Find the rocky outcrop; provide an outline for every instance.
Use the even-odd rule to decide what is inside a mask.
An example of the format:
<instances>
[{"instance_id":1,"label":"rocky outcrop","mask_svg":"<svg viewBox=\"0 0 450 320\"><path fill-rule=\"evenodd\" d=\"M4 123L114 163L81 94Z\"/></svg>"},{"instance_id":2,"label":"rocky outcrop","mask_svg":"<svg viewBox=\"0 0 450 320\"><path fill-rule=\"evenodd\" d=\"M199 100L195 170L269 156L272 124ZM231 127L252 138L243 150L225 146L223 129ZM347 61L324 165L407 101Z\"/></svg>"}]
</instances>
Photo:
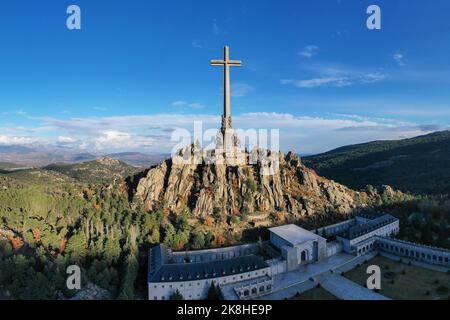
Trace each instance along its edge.
<instances>
[{"instance_id":1,"label":"rocky outcrop","mask_svg":"<svg viewBox=\"0 0 450 320\"><path fill-rule=\"evenodd\" d=\"M266 174L275 168L273 161L257 161L250 164L232 165L212 163L209 164L198 160L198 153L194 152L190 162L180 164L172 159L168 159L161 164L150 169L145 177L140 180L136 188L135 199L143 202L148 211L165 208L177 213L187 209L195 216L202 217L218 212L229 214L260 212L271 212L282 211L298 216L329 212L348 213L364 202L365 195L319 176L312 170L304 166L298 156L294 153L282 154L277 155L279 162L278 169L272 174ZM253 154L245 153L246 160L252 159Z\"/></svg>"}]
</instances>

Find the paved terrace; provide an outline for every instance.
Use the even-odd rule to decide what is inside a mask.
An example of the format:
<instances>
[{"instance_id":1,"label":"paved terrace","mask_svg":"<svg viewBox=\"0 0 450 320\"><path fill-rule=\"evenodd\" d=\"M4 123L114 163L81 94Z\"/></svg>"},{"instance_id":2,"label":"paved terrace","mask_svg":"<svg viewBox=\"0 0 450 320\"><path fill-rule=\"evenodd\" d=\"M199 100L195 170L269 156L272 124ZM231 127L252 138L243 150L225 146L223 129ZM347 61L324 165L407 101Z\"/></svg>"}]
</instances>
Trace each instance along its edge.
<instances>
[{"instance_id":1,"label":"paved terrace","mask_svg":"<svg viewBox=\"0 0 450 320\"><path fill-rule=\"evenodd\" d=\"M374 292L338 274L334 273L320 275L317 279L323 288L340 299L345 300L390 300L390 299L380 294Z\"/></svg>"},{"instance_id":2,"label":"paved terrace","mask_svg":"<svg viewBox=\"0 0 450 320\"><path fill-rule=\"evenodd\" d=\"M370 259L376 254L372 253L357 257L343 253L339 253L320 262L303 266L298 270L273 276L274 282L272 293L256 298L263 300L280 300L293 297L297 293L302 293L317 286L320 282L326 290L330 287L330 292L341 299L369 299L373 300L386 299L385 297L375 293L368 289L358 285L345 278L340 276L340 272L352 269L358 264ZM334 286L344 286L346 290L338 291ZM333 274L330 270L334 270Z\"/></svg>"}]
</instances>

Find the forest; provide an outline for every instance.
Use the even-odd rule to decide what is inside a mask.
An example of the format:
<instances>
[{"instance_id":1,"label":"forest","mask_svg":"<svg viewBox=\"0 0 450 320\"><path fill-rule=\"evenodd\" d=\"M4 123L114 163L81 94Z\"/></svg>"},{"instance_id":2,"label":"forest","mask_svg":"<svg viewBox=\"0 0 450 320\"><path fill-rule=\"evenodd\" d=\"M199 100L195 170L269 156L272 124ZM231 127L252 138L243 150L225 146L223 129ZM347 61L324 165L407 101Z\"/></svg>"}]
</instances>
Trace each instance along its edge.
<instances>
[{"instance_id":1,"label":"forest","mask_svg":"<svg viewBox=\"0 0 450 320\"><path fill-rule=\"evenodd\" d=\"M193 219L188 209L176 216L164 208L153 212L146 211L143 205L134 199L130 199L129 186L126 181L104 184L83 183L55 173L36 174L32 171L13 174L0 174L0 299L70 299L78 293L66 288L66 268L70 265L79 265L82 271L82 285L92 284L105 291L107 299L146 299L146 274L148 249L154 244L163 243L175 250L198 249L230 245L250 240L254 241L266 235L260 230L246 230L247 238L240 234L233 233L233 226L239 222L234 219L220 221L219 217L207 217L201 220ZM444 197L434 197L405 195L401 198L393 199L383 194L379 201L373 204L374 209L390 212L401 219L401 237L406 240L449 248L448 235L450 212L450 201ZM309 217L296 223L312 228L348 218L349 217L332 215Z\"/></svg>"}]
</instances>

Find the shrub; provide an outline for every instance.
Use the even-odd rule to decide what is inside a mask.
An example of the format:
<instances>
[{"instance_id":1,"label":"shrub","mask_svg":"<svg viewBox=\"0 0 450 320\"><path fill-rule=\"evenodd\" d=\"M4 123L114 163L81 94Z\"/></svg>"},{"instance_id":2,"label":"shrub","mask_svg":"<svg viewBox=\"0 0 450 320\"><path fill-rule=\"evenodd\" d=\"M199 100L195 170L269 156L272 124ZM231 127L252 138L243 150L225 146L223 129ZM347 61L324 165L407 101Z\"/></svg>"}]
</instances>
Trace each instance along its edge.
<instances>
[{"instance_id":1,"label":"shrub","mask_svg":"<svg viewBox=\"0 0 450 320\"><path fill-rule=\"evenodd\" d=\"M170 300L184 300L184 297L183 296L178 289L171 295Z\"/></svg>"}]
</instances>

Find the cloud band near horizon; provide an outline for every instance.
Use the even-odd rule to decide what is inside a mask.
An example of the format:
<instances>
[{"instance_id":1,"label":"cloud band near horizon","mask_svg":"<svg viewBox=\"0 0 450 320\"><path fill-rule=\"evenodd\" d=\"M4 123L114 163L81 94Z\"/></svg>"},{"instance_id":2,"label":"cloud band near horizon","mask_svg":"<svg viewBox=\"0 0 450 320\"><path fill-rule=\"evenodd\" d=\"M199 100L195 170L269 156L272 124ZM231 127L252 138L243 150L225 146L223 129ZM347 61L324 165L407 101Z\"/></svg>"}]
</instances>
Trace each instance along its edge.
<instances>
[{"instance_id":1,"label":"cloud band near horizon","mask_svg":"<svg viewBox=\"0 0 450 320\"><path fill-rule=\"evenodd\" d=\"M194 122L199 120L202 124L203 130L220 127L220 116L207 114L163 114L59 119L54 117L29 117L36 126L20 127L9 125L1 127L0 145L20 145L39 144L53 146L62 146L76 150L87 151L95 153L132 151L168 153L178 141L171 141L171 133L177 128L183 128L193 132ZM375 140L387 140L408 138L433 132L448 129L448 127L432 124L417 124L412 122L386 118L375 118L361 115L333 114L328 117L304 116L296 116L289 113L252 112L236 115L233 119L233 126L237 129L280 129L280 147L283 152L292 151L304 154L321 153L345 145L367 142Z\"/></svg>"}]
</instances>

